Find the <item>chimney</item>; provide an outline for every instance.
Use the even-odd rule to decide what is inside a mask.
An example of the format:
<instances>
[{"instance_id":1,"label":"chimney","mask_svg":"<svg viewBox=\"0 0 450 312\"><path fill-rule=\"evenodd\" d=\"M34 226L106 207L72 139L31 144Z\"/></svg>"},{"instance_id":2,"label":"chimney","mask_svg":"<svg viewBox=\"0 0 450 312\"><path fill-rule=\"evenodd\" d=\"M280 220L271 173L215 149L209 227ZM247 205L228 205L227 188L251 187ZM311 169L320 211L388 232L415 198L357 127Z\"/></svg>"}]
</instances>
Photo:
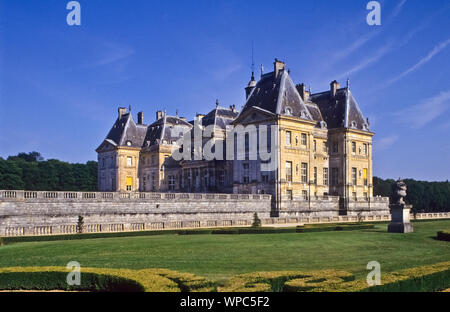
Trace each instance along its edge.
<instances>
[{"instance_id":1,"label":"chimney","mask_svg":"<svg viewBox=\"0 0 450 312\"><path fill-rule=\"evenodd\" d=\"M205 115L200 113L197 113L196 115L197 119L201 120L204 116L205 118Z\"/></svg>"},{"instance_id":2,"label":"chimney","mask_svg":"<svg viewBox=\"0 0 450 312\"><path fill-rule=\"evenodd\" d=\"M232 105L230 105L230 109L234 114L236 111L236 109L234 104Z\"/></svg>"},{"instance_id":3,"label":"chimney","mask_svg":"<svg viewBox=\"0 0 450 312\"><path fill-rule=\"evenodd\" d=\"M274 69L275 77L278 77L278 75L280 71L285 69L285 63L280 61L279 60L275 58L274 65Z\"/></svg>"},{"instance_id":4,"label":"chimney","mask_svg":"<svg viewBox=\"0 0 450 312\"><path fill-rule=\"evenodd\" d=\"M299 93L304 102L308 101L309 100L310 92L305 90L307 89L306 88L304 83L303 83L296 85L297 90Z\"/></svg>"},{"instance_id":5,"label":"chimney","mask_svg":"<svg viewBox=\"0 0 450 312\"><path fill-rule=\"evenodd\" d=\"M141 111L142 112L138 112L138 124L144 124L143 119L143 112Z\"/></svg>"},{"instance_id":6,"label":"chimney","mask_svg":"<svg viewBox=\"0 0 450 312\"><path fill-rule=\"evenodd\" d=\"M335 98L337 92L337 88L338 89L340 88L340 84L335 80L330 83L330 96L331 98Z\"/></svg>"},{"instance_id":7,"label":"chimney","mask_svg":"<svg viewBox=\"0 0 450 312\"><path fill-rule=\"evenodd\" d=\"M121 119L124 114L126 114L126 108L124 107L119 107L118 110L118 119Z\"/></svg>"},{"instance_id":8,"label":"chimney","mask_svg":"<svg viewBox=\"0 0 450 312\"><path fill-rule=\"evenodd\" d=\"M158 110L156 113L156 120L158 120L164 117L165 115L166 114L162 111Z\"/></svg>"}]
</instances>

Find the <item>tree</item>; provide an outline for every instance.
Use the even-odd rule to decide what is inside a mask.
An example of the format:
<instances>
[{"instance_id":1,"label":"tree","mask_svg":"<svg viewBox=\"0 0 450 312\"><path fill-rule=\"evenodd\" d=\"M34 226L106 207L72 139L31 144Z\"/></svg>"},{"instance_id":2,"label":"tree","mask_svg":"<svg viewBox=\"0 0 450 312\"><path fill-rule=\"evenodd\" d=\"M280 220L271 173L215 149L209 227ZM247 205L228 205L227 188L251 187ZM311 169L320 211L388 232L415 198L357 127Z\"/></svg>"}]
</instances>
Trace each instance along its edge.
<instances>
[{"instance_id":1,"label":"tree","mask_svg":"<svg viewBox=\"0 0 450 312\"><path fill-rule=\"evenodd\" d=\"M256 212L255 212L253 216L253 220L252 227L261 227L261 221L258 216Z\"/></svg>"},{"instance_id":2,"label":"tree","mask_svg":"<svg viewBox=\"0 0 450 312\"><path fill-rule=\"evenodd\" d=\"M77 233L83 233L84 227L84 218L82 216L78 216L77 227Z\"/></svg>"}]
</instances>

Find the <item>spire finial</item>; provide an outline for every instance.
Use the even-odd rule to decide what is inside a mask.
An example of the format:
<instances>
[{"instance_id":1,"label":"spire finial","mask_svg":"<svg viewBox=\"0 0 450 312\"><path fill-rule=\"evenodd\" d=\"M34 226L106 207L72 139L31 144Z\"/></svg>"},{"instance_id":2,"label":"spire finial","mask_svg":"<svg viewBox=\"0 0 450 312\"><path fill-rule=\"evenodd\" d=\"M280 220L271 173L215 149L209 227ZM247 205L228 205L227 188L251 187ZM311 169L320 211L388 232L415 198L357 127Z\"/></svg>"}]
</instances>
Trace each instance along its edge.
<instances>
[{"instance_id":1,"label":"spire finial","mask_svg":"<svg viewBox=\"0 0 450 312\"><path fill-rule=\"evenodd\" d=\"M252 39L252 62L251 66L252 74L252 78L254 75L254 42Z\"/></svg>"},{"instance_id":2,"label":"spire finial","mask_svg":"<svg viewBox=\"0 0 450 312\"><path fill-rule=\"evenodd\" d=\"M220 100L216 99L216 109L219 105L219 101Z\"/></svg>"},{"instance_id":3,"label":"spire finial","mask_svg":"<svg viewBox=\"0 0 450 312\"><path fill-rule=\"evenodd\" d=\"M260 68L261 70L261 77L264 73L264 67L262 63Z\"/></svg>"},{"instance_id":4,"label":"spire finial","mask_svg":"<svg viewBox=\"0 0 450 312\"><path fill-rule=\"evenodd\" d=\"M129 105L129 112L131 112L131 105Z\"/></svg>"},{"instance_id":5,"label":"spire finial","mask_svg":"<svg viewBox=\"0 0 450 312\"><path fill-rule=\"evenodd\" d=\"M176 109L176 117L178 117L178 109Z\"/></svg>"},{"instance_id":6,"label":"spire finial","mask_svg":"<svg viewBox=\"0 0 450 312\"><path fill-rule=\"evenodd\" d=\"M311 85L309 83L309 92L311 95Z\"/></svg>"},{"instance_id":7,"label":"spire finial","mask_svg":"<svg viewBox=\"0 0 450 312\"><path fill-rule=\"evenodd\" d=\"M350 84L350 80L348 77L347 79L347 89L349 89Z\"/></svg>"}]
</instances>

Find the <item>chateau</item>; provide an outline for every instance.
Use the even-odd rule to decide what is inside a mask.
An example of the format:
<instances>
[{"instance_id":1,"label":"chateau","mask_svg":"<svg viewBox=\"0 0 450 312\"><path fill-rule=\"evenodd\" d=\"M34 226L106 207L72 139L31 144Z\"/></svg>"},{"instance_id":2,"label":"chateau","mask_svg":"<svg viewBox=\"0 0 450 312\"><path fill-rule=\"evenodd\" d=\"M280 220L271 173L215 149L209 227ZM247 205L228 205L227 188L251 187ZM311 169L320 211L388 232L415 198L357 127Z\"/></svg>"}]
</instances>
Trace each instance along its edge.
<instances>
[{"instance_id":1,"label":"chateau","mask_svg":"<svg viewBox=\"0 0 450 312\"><path fill-rule=\"evenodd\" d=\"M346 215L353 203L357 202L370 210L370 203L373 199L372 170L372 138L374 133L370 131L368 119L365 119L351 91L348 82L344 88L336 81L331 82L329 90L317 93L306 90L305 84L294 84L284 63L275 59L273 71L261 75L260 80L256 82L253 72L245 92L247 102L239 113L234 106L222 107L216 101L216 107L204 115L198 113L194 120L188 121L183 117L167 115L165 111L156 111L156 120L146 125L142 111L137 114L137 123L125 108L119 108L117 118L105 139L96 150L98 154L98 191L202 193L271 194L273 215L290 209L298 203L308 203L311 210L311 200L337 198L340 214ZM236 141L237 134L232 129L239 127L246 129L244 156L234 149L232 160L226 157L228 145L219 152L224 156L217 159L191 159L174 160L173 151L180 148L179 139L194 136L195 127L213 129L208 137L202 137L202 145L213 144L212 149L230 139ZM273 170L260 170L267 161L260 158L261 137L268 137L267 147L274 156L275 165ZM276 129L276 133L269 132L268 136L262 136L261 130L263 126L270 129ZM254 147L257 157L251 157L250 152ZM382 209L385 213L388 209L386 205ZM196 154L195 147L189 152Z\"/></svg>"}]
</instances>

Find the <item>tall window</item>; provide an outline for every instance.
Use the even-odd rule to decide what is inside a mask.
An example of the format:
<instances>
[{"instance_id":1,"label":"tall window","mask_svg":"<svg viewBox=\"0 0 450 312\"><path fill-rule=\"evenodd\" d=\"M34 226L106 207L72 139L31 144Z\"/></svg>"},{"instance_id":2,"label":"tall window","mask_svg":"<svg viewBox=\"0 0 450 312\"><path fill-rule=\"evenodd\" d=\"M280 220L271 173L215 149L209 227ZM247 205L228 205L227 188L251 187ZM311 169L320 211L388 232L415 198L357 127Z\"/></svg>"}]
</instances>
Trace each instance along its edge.
<instances>
[{"instance_id":1,"label":"tall window","mask_svg":"<svg viewBox=\"0 0 450 312\"><path fill-rule=\"evenodd\" d=\"M169 175L168 180L168 187L169 191L174 191L175 189L175 176L173 175Z\"/></svg>"},{"instance_id":2,"label":"tall window","mask_svg":"<svg viewBox=\"0 0 450 312\"><path fill-rule=\"evenodd\" d=\"M307 144L307 137L305 133L302 133L301 136L301 145L306 146Z\"/></svg>"},{"instance_id":3,"label":"tall window","mask_svg":"<svg viewBox=\"0 0 450 312\"><path fill-rule=\"evenodd\" d=\"M286 181L288 182L292 182L292 162L290 161L286 161L285 167L286 171Z\"/></svg>"},{"instance_id":4,"label":"tall window","mask_svg":"<svg viewBox=\"0 0 450 312\"><path fill-rule=\"evenodd\" d=\"M367 169L368 168L364 168L363 171L363 176L364 186L367 186L368 184Z\"/></svg>"},{"instance_id":5,"label":"tall window","mask_svg":"<svg viewBox=\"0 0 450 312\"><path fill-rule=\"evenodd\" d=\"M357 185L357 168L352 168L352 181L353 185Z\"/></svg>"},{"instance_id":6,"label":"tall window","mask_svg":"<svg viewBox=\"0 0 450 312\"><path fill-rule=\"evenodd\" d=\"M286 193L288 200L293 200L293 195L292 190L286 190Z\"/></svg>"},{"instance_id":7,"label":"tall window","mask_svg":"<svg viewBox=\"0 0 450 312\"><path fill-rule=\"evenodd\" d=\"M225 184L225 174L224 170L220 170L219 173L219 185L222 186Z\"/></svg>"},{"instance_id":8,"label":"tall window","mask_svg":"<svg viewBox=\"0 0 450 312\"><path fill-rule=\"evenodd\" d=\"M327 186L328 184L328 168L323 168L323 185Z\"/></svg>"},{"instance_id":9,"label":"tall window","mask_svg":"<svg viewBox=\"0 0 450 312\"><path fill-rule=\"evenodd\" d=\"M151 156L151 161L152 165L156 164L156 156L154 155Z\"/></svg>"},{"instance_id":10,"label":"tall window","mask_svg":"<svg viewBox=\"0 0 450 312\"><path fill-rule=\"evenodd\" d=\"M130 167L132 166L132 157L128 156L127 159L127 166Z\"/></svg>"},{"instance_id":11,"label":"tall window","mask_svg":"<svg viewBox=\"0 0 450 312\"><path fill-rule=\"evenodd\" d=\"M151 176L151 187L153 191L156 190L156 186L155 183L156 185L155 173L152 173Z\"/></svg>"},{"instance_id":12,"label":"tall window","mask_svg":"<svg viewBox=\"0 0 450 312\"><path fill-rule=\"evenodd\" d=\"M243 183L249 183L249 165L250 164L247 163L243 164L244 175L243 176Z\"/></svg>"},{"instance_id":13,"label":"tall window","mask_svg":"<svg viewBox=\"0 0 450 312\"><path fill-rule=\"evenodd\" d=\"M308 198L308 192L306 190L302 190L302 196L304 200L307 200Z\"/></svg>"},{"instance_id":14,"label":"tall window","mask_svg":"<svg viewBox=\"0 0 450 312\"><path fill-rule=\"evenodd\" d=\"M291 131L286 131L286 145L289 146L291 145Z\"/></svg>"},{"instance_id":15,"label":"tall window","mask_svg":"<svg viewBox=\"0 0 450 312\"><path fill-rule=\"evenodd\" d=\"M127 191L131 191L132 190L133 178L131 177L127 177L126 180L126 189Z\"/></svg>"},{"instance_id":16,"label":"tall window","mask_svg":"<svg viewBox=\"0 0 450 312\"><path fill-rule=\"evenodd\" d=\"M317 141L315 140L313 140L313 152L316 152L317 148Z\"/></svg>"},{"instance_id":17,"label":"tall window","mask_svg":"<svg viewBox=\"0 0 450 312\"><path fill-rule=\"evenodd\" d=\"M323 144L323 152L326 153L328 152L327 143L327 141L324 141Z\"/></svg>"},{"instance_id":18,"label":"tall window","mask_svg":"<svg viewBox=\"0 0 450 312\"><path fill-rule=\"evenodd\" d=\"M367 144L363 144L362 150L362 154L365 155L367 155Z\"/></svg>"},{"instance_id":19,"label":"tall window","mask_svg":"<svg viewBox=\"0 0 450 312\"><path fill-rule=\"evenodd\" d=\"M317 167L314 167L314 184L318 185L317 184Z\"/></svg>"},{"instance_id":20,"label":"tall window","mask_svg":"<svg viewBox=\"0 0 450 312\"><path fill-rule=\"evenodd\" d=\"M338 153L338 149L339 151L338 146L338 142L333 142L332 149L333 153Z\"/></svg>"},{"instance_id":21,"label":"tall window","mask_svg":"<svg viewBox=\"0 0 450 312\"><path fill-rule=\"evenodd\" d=\"M308 181L307 182L308 170L308 164L306 163L302 163L301 166L301 180L303 183L307 183Z\"/></svg>"},{"instance_id":22,"label":"tall window","mask_svg":"<svg viewBox=\"0 0 450 312\"><path fill-rule=\"evenodd\" d=\"M356 142L352 142L352 154L356 154Z\"/></svg>"},{"instance_id":23,"label":"tall window","mask_svg":"<svg viewBox=\"0 0 450 312\"><path fill-rule=\"evenodd\" d=\"M337 186L338 184L338 168L332 168L331 175L331 185L333 186Z\"/></svg>"}]
</instances>

